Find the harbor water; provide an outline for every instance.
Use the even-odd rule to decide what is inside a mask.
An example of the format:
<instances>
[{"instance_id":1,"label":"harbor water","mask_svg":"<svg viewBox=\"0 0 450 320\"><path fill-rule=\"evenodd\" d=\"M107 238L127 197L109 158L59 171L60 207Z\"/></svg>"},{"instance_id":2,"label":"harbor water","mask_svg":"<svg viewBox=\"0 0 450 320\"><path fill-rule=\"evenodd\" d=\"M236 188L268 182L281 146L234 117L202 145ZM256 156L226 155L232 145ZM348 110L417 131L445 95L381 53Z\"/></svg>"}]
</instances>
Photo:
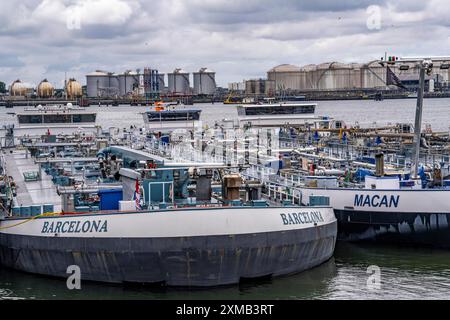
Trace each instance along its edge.
<instances>
[{"instance_id":1,"label":"harbor water","mask_svg":"<svg viewBox=\"0 0 450 320\"><path fill-rule=\"evenodd\" d=\"M389 124L404 123L414 123L414 119L416 103L416 99L396 99L380 101L367 100L327 101L321 101L317 102L316 115L327 116L340 120L344 120L349 127L358 124L364 127L381 126ZM112 127L128 127L132 125L144 125L141 113L146 111L149 108L140 106L120 106L116 107L110 106L90 106L90 110L98 112L97 122L105 128ZM425 99L424 103L423 118L423 129L429 123L434 131L448 131L450 124L450 98L442 98L438 99ZM193 106L185 106L185 108L202 110L201 119L202 123L206 125L212 125L215 121L219 121L225 118L230 119L236 119L237 115L237 111L235 105L224 105L220 103L213 104L197 104ZM14 117L12 113L23 111L26 107L16 107L12 109L0 108L0 123L14 123Z\"/></svg>"},{"instance_id":2,"label":"harbor water","mask_svg":"<svg viewBox=\"0 0 450 320\"><path fill-rule=\"evenodd\" d=\"M242 284L238 286L200 290L186 290L167 288L141 287L129 287L83 282L81 290L68 290L64 280L43 277L0 268L0 299L221 299L359 299L447 299L450 288L450 251L422 248L338 243L334 257L323 265L297 275ZM343 120L349 125L358 124L365 127L379 125L414 122L415 98L405 100L363 101L330 101L318 102L316 114ZM133 125L143 125L142 114L147 108L123 106L115 107L89 107L98 112L98 123L105 128L113 126L121 128ZM429 123L433 131L448 131L450 123L450 99L426 99L424 103L423 128ZM236 118L236 108L230 105L214 104L201 104L185 108L202 109L202 122L209 125L224 118L232 119ZM18 107L13 109L0 108L0 120L2 124L13 123L14 119L10 113L24 109Z\"/></svg>"},{"instance_id":3,"label":"harbor water","mask_svg":"<svg viewBox=\"0 0 450 320\"><path fill-rule=\"evenodd\" d=\"M410 248L401 248L390 246L368 245L359 245L344 243L339 243L333 258L320 266L296 275L221 288L188 290L170 288L130 287L83 282L80 290L68 290L64 280L31 275L7 269L0 268L0 299L145 299L202 299L229 300L248 299L252 300L277 299L346 299L350 300L365 299L448 299L450 288L450 252L441 250ZM368 286L373 266L380 267L380 288Z\"/></svg>"}]
</instances>

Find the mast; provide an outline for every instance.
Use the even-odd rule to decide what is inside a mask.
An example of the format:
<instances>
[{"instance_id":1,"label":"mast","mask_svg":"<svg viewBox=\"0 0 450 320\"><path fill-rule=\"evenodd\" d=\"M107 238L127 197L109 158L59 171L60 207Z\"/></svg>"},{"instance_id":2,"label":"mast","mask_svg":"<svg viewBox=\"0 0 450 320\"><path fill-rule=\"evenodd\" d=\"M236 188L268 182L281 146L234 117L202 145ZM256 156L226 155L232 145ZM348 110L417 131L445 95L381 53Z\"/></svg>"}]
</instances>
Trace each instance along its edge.
<instances>
[{"instance_id":1,"label":"mast","mask_svg":"<svg viewBox=\"0 0 450 320\"><path fill-rule=\"evenodd\" d=\"M422 119L423 109L423 101L425 81L425 69L427 68L427 64L425 60L419 64L420 70L420 75L418 93L416 108L415 115L414 138L413 142L414 148L414 153L413 151L414 159L414 165L412 175L413 179L418 179L418 170L420 154L421 130Z\"/></svg>"},{"instance_id":2,"label":"mast","mask_svg":"<svg viewBox=\"0 0 450 320\"><path fill-rule=\"evenodd\" d=\"M67 90L67 72L65 72L64 88L64 96L65 100L69 99L66 97L68 97Z\"/></svg>"},{"instance_id":3,"label":"mast","mask_svg":"<svg viewBox=\"0 0 450 320\"><path fill-rule=\"evenodd\" d=\"M413 157L412 178L418 181L419 164L420 154L421 132L422 119L423 107L423 102L425 82L425 75L431 75L433 68L433 63L431 57L412 57L410 58L401 58L399 62L405 62L416 63L419 68L419 84L415 116L414 138L413 141ZM434 59L442 60L445 57L434 57Z\"/></svg>"}]
</instances>

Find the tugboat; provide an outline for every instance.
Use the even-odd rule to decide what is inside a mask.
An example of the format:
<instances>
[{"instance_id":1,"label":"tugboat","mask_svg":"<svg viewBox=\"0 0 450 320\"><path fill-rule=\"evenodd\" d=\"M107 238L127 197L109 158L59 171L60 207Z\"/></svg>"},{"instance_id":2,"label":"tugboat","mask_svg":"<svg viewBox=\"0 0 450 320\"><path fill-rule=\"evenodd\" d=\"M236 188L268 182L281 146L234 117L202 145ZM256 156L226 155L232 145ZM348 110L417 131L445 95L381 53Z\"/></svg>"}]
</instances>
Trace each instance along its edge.
<instances>
[{"instance_id":1,"label":"tugboat","mask_svg":"<svg viewBox=\"0 0 450 320\"><path fill-rule=\"evenodd\" d=\"M5 213L6 217L0 221L0 263L5 266L30 273L67 278L67 267L75 265L80 268L82 280L116 283L162 284L172 286L203 287L236 284L242 280L293 274L315 267L326 261L333 255L337 233L337 222L331 206L303 207L291 204L272 206L270 201L260 197L262 185L254 181L244 181L238 172L229 172L229 166L194 163L175 163L142 151L114 145L98 152L103 167L116 168L109 174L120 182L120 187L103 188L101 183L83 188L58 187L62 205L61 212L54 213L44 206L30 215L29 210L23 210L26 204ZM95 194L95 205L81 205L76 199L82 194ZM15 181L20 184L27 182Z\"/></svg>"}]
</instances>

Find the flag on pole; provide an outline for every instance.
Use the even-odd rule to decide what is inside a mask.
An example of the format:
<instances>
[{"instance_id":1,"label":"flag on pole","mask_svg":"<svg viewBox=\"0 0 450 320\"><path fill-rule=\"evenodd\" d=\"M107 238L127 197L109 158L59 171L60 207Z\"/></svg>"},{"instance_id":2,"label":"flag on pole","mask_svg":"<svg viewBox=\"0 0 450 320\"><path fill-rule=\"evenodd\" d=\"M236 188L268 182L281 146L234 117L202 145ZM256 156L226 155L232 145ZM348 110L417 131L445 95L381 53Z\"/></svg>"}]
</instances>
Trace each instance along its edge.
<instances>
[{"instance_id":1,"label":"flag on pole","mask_svg":"<svg viewBox=\"0 0 450 320\"><path fill-rule=\"evenodd\" d=\"M135 190L134 196L135 204L137 210L141 210L140 197L140 190L139 181L140 180L136 179Z\"/></svg>"},{"instance_id":2,"label":"flag on pole","mask_svg":"<svg viewBox=\"0 0 450 320\"><path fill-rule=\"evenodd\" d=\"M408 89L403 85L399 79L391 69L387 66L387 72L386 81L386 85L394 85L406 90Z\"/></svg>"}]
</instances>

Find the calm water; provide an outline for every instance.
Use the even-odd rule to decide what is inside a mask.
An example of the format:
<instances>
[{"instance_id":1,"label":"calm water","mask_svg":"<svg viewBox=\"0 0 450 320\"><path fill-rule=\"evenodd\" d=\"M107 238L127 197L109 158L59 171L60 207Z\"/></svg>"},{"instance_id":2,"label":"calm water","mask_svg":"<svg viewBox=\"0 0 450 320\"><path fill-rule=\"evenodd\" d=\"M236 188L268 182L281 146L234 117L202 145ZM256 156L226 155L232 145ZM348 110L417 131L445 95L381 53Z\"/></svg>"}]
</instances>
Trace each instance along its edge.
<instances>
[{"instance_id":1,"label":"calm water","mask_svg":"<svg viewBox=\"0 0 450 320\"><path fill-rule=\"evenodd\" d=\"M352 299L448 299L450 295L450 252L426 249L401 248L382 246L365 246L341 243L337 247L334 258L318 267L297 275L237 286L222 288L196 290L162 289L143 287L125 287L84 282L80 291L71 291L67 289L65 280L41 277L0 268L0 299L178 299L182 300L191 299L234 299ZM379 290L368 289L367 285L368 277L367 268L372 265L377 265L381 271L381 286Z\"/></svg>"},{"instance_id":2,"label":"calm water","mask_svg":"<svg viewBox=\"0 0 450 320\"><path fill-rule=\"evenodd\" d=\"M343 120L349 125L353 125L357 122L362 126L382 125L400 123L398 122L414 123L414 116L416 99L403 99L401 100L385 100L380 102L370 101L320 101L316 110L316 114L329 116L339 120ZM89 108L98 112L98 121L104 128L113 127L123 127L133 125L143 125L142 113L148 108L144 107L131 107L127 106L113 107L100 107L97 106ZM433 131L448 131L450 124L450 99L425 99L424 103L423 124L423 128L427 124L431 124ZM216 120L220 120L224 118L232 119L238 116L235 106L231 105L215 104L198 104L194 106L186 106L186 108L193 108L202 110L201 120L206 124L212 125ZM22 111L26 107L16 107L12 109L0 108L0 123L13 123L16 119L8 113Z\"/></svg>"},{"instance_id":3,"label":"calm water","mask_svg":"<svg viewBox=\"0 0 450 320\"><path fill-rule=\"evenodd\" d=\"M0 299L195 299L368 299L450 299L450 251L445 251L420 248L402 248L391 246L360 245L339 243L333 259L316 268L294 276L279 278L268 281L215 289L190 291L170 289L136 288L89 283L82 283L82 291L68 291L64 280L36 276L0 268ZM391 123L414 121L415 100L386 100L381 102L367 101L341 101L319 102L316 114L325 115L344 120L351 126L357 122L363 126L369 126L375 122L379 125ZM120 127L143 124L142 116L138 113L145 111L145 107L91 107L99 112L98 119L100 124L105 127L112 126ZM450 124L450 99L426 99L423 118L424 124L431 124L434 131L448 131ZM234 107L215 104L193 106L203 110L202 119L205 123L212 123L223 118L233 118L237 115ZM370 290L367 286L368 276L367 267L377 265L381 271L381 290ZM14 119L6 112L16 112L24 108L5 109L0 107L0 123L10 123Z\"/></svg>"}]
</instances>

